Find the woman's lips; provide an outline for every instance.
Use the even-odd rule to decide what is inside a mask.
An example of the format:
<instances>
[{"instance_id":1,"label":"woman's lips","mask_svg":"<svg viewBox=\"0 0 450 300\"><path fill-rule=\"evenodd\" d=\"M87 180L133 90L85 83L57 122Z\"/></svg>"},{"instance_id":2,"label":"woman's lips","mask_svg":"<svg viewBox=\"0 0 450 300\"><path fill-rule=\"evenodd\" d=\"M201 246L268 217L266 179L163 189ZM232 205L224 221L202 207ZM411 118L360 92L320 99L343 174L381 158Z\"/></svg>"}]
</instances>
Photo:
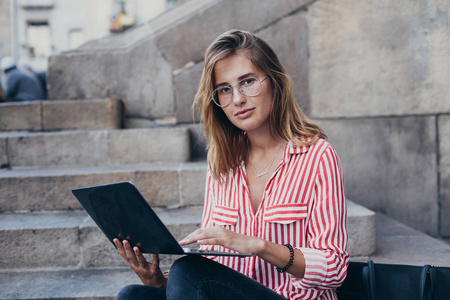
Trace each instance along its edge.
<instances>
[{"instance_id":1,"label":"woman's lips","mask_svg":"<svg viewBox=\"0 0 450 300\"><path fill-rule=\"evenodd\" d=\"M252 114L254 112L254 108L249 108L251 109L245 109L240 111L236 113L235 112L235 116L242 119L246 118Z\"/></svg>"}]
</instances>

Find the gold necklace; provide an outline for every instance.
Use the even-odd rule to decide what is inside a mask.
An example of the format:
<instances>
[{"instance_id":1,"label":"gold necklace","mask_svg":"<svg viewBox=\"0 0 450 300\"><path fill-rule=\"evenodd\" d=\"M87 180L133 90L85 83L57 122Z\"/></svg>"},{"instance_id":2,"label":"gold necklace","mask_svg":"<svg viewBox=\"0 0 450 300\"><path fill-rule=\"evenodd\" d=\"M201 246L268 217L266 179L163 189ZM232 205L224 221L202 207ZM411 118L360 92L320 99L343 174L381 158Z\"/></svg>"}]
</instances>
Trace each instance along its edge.
<instances>
[{"instance_id":1,"label":"gold necklace","mask_svg":"<svg viewBox=\"0 0 450 300\"><path fill-rule=\"evenodd\" d=\"M249 159L256 173L256 178L258 178L267 174L269 171L277 155L281 149L283 145L282 143L279 148L273 157L270 161L264 168L260 169L258 168L252 160L249 153Z\"/></svg>"}]
</instances>

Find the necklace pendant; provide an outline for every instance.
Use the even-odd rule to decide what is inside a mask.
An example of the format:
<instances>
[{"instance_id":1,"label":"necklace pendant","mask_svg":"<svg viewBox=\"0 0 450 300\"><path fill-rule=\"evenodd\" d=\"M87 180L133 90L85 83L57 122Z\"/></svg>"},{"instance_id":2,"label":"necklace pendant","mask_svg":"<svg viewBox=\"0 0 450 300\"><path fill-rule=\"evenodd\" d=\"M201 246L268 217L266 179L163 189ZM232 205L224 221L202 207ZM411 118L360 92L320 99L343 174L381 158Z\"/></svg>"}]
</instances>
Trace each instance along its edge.
<instances>
[{"instance_id":1,"label":"necklace pendant","mask_svg":"<svg viewBox=\"0 0 450 300\"><path fill-rule=\"evenodd\" d=\"M261 172L257 174L256 173L256 178L258 178L267 174L269 172L267 171L263 172Z\"/></svg>"}]
</instances>

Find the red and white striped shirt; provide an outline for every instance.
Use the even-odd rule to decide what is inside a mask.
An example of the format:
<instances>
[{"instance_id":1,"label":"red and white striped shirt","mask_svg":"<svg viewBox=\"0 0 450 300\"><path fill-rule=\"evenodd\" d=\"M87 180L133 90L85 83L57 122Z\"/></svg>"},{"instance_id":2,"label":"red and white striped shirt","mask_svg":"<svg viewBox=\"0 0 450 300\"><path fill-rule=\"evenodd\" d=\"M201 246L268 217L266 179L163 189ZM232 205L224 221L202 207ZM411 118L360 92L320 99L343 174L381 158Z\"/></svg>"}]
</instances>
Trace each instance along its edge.
<instances>
[{"instance_id":1,"label":"red and white striped shirt","mask_svg":"<svg viewBox=\"0 0 450 300\"><path fill-rule=\"evenodd\" d=\"M244 163L236 173L231 172L222 183L213 179L208 169L202 227L222 226L233 231L250 236L254 236L282 245L289 243L295 248L300 249L304 255L306 264L304 278L299 278L287 273L278 273L274 266L255 256L243 258L233 257L208 257L258 281L288 299L338 299L335 290L345 280L349 258L347 251L346 206L344 191L344 179L339 159L334 149L324 139L319 139L314 145L298 147L290 143L286 146L281 160L276 170L266 185L258 212L253 211ZM203 246L204 249L226 251L232 251L219 246Z\"/></svg>"}]
</instances>

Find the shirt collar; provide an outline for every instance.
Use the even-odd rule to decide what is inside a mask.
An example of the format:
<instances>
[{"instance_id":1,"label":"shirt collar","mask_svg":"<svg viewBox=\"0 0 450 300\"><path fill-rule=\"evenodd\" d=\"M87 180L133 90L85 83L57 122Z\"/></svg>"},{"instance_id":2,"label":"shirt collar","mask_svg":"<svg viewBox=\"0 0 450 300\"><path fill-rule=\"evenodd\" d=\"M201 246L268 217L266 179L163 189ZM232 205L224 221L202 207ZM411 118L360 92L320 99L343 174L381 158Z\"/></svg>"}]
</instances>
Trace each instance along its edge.
<instances>
[{"instance_id":1,"label":"shirt collar","mask_svg":"<svg viewBox=\"0 0 450 300\"><path fill-rule=\"evenodd\" d=\"M282 164L286 164L286 163L291 155L300 154L308 152L310 148L310 146L300 146L296 145L291 141L289 141L285 147L282 159ZM299 138L302 142L306 142L308 140L304 138ZM240 169L241 167L241 170L244 165L244 161L242 159Z\"/></svg>"},{"instance_id":2,"label":"shirt collar","mask_svg":"<svg viewBox=\"0 0 450 300\"><path fill-rule=\"evenodd\" d=\"M285 163L287 162L290 155L300 154L308 152L310 146L300 146L296 145L291 141L290 140L287 144L283 157L283 162ZM305 139L303 138L298 138L302 141L305 141Z\"/></svg>"}]
</instances>

